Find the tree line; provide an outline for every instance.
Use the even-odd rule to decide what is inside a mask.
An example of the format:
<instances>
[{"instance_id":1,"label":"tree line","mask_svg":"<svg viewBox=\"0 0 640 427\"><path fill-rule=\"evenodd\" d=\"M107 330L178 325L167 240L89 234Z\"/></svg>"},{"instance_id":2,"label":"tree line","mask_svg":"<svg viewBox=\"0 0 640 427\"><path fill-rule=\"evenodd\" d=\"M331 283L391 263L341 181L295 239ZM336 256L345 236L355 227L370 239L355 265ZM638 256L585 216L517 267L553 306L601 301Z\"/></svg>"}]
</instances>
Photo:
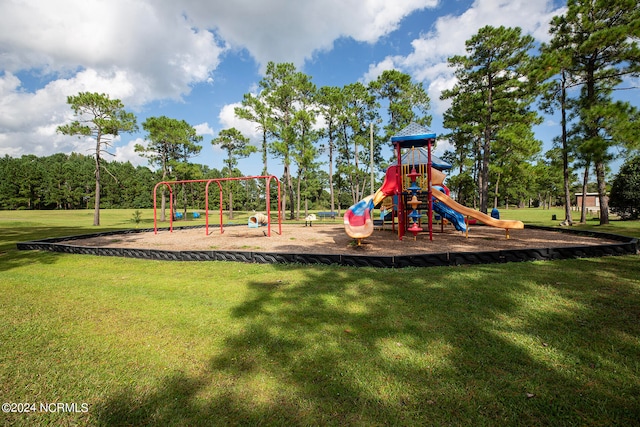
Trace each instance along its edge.
<instances>
[{"instance_id":1,"label":"tree line","mask_svg":"<svg viewBox=\"0 0 640 427\"><path fill-rule=\"evenodd\" d=\"M616 148L625 156L638 149L640 133L638 109L627 102L613 100L615 90L638 89L622 86L623 79L640 76L640 6L636 0L568 0L566 14L553 17L550 23L551 40L541 46L536 55L531 54L534 46L532 37L521 34L520 28L484 27L466 43L467 55L450 58L449 63L454 69L458 82L455 87L442 93L442 99L451 99L451 106L445 114L444 125L452 132L447 136L456 148L450 157L458 168L458 174L452 182L460 197L477 198L480 210L486 212L492 187L495 201L521 200L529 180L536 175L532 160L537 158L539 163L562 168L562 176L550 180L548 184L562 187L566 223L571 223L571 189L576 171L583 169L583 194L587 190L590 170L595 170L600 209L600 224L608 223L607 168ZM561 118L554 149L540 157L541 144L534 137L531 127L542 122L539 111L549 113L558 112ZM532 108L537 101L539 112Z\"/></svg>"},{"instance_id":2,"label":"tree line","mask_svg":"<svg viewBox=\"0 0 640 427\"><path fill-rule=\"evenodd\" d=\"M95 205L95 160L93 156L74 153L70 155L59 153L49 156L25 155L19 158L7 156L0 158L0 209L10 210L31 209L53 210L90 209ZM144 166L134 166L129 162L109 161L103 159L101 163L102 175L107 177L101 180L101 193L100 204L102 208L133 209L147 209L153 207L153 190L157 182L179 178L172 174L164 176L161 171L154 171ZM204 184L185 184L175 188L173 211L192 210L202 210L205 206ZM230 189L235 195L235 202L240 209L247 210L264 209L264 194L258 183L251 181L239 183L233 183ZM220 170L203 165L192 165L192 179L218 179L228 176L226 169ZM210 192L210 203L215 210L218 206L217 187ZM233 176L240 176L241 172L235 168Z\"/></svg>"},{"instance_id":3,"label":"tree line","mask_svg":"<svg viewBox=\"0 0 640 427\"><path fill-rule=\"evenodd\" d=\"M466 42L466 54L448 58L458 83L441 93L441 99L451 102L442 123L449 132L439 138L448 140L453 148L444 155L455 167L448 183L457 200L485 212L492 206L531 203L564 204L566 221L571 224L571 193L581 169L583 192L588 189L591 169L595 171L596 187L600 199L601 223L608 223L607 169L615 147L626 156L639 147L638 107L614 99L614 90L633 89L621 86L625 78L640 76L640 7L635 0L568 0L566 13L551 20L551 41L537 48L531 36L523 35L520 28L484 26ZM357 82L342 86L316 87L311 78L289 63L270 63L255 93L247 93L235 111L236 116L254 123L261 136L258 146L249 145L249 139L235 128L224 129L210 142L221 147L227 156L220 177L240 176L237 160L258 152L262 159L262 174L278 175L283 183L282 209L295 219L308 204L337 211L360 200L372 190L372 177L378 178L391 161L382 157L382 149L393 135L412 122L431 126L430 100L421 83L414 83L408 74L389 69L368 84ZM116 166L102 161L113 136L138 129L135 116L125 111L122 103L103 94L83 93L67 99L78 120L58 128L60 133L88 138L95 142L93 180L94 223L98 225L101 194L112 200L109 178L100 173ZM199 153L203 139L188 122L162 116L149 118L142 124L148 144L135 147L157 169L142 179L199 179L213 172L190 161ZM542 142L536 139L532 128L542 122L541 113L559 113L561 118L554 149L542 154ZM259 195L260 184L230 183L226 208L232 213L234 204L245 209L251 198L242 199L254 184ZM283 169L276 174L268 159L279 159ZM184 189L180 199L185 207L194 198ZM55 202L56 207L65 208L76 205ZM245 185L237 191L232 191L231 185ZM14 194L5 200L22 200ZM318 161L326 153L327 163ZM86 182L82 191L89 192Z\"/></svg>"}]
</instances>

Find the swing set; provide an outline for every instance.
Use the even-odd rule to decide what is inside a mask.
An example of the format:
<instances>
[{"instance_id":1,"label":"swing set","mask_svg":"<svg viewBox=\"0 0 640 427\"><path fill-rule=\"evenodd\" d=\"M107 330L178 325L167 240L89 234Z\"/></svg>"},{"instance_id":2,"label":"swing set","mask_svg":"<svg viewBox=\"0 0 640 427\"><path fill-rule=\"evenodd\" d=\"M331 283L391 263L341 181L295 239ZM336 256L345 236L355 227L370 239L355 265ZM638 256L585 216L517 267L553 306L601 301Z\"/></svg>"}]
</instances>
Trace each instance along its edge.
<instances>
[{"instance_id":1,"label":"swing set","mask_svg":"<svg viewBox=\"0 0 640 427\"><path fill-rule=\"evenodd\" d=\"M212 183L218 184L219 192L219 204L220 234L224 234L223 219L223 191L222 182L235 181L244 181L258 179L265 179L265 192L267 224L267 236L271 237L270 190L271 179L277 183L278 205L278 234L282 234L281 188L280 182L276 176L272 175L262 175L260 176L250 176L225 178L190 180L163 181L156 184L153 191L154 211L154 234L157 234L158 229L157 224L157 189L162 186L166 187L169 191L169 203L173 210L173 186L181 184L206 183L205 188L205 234L209 235L209 188ZM169 231L173 232L173 215L170 215Z\"/></svg>"}]
</instances>

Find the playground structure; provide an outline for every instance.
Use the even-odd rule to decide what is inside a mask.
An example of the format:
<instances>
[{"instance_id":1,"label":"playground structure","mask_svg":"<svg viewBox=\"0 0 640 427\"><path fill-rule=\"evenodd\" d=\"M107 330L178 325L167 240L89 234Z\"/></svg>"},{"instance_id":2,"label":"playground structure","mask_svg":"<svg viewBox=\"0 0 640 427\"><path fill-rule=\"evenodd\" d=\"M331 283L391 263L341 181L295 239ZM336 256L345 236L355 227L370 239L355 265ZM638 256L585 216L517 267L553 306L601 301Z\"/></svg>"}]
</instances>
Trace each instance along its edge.
<instances>
[{"instance_id":1,"label":"playground structure","mask_svg":"<svg viewBox=\"0 0 640 427\"><path fill-rule=\"evenodd\" d=\"M508 230L525 228L521 221L502 221L461 205L451 200L443 183L445 175L440 169L445 169L431 153L431 145L436 135L424 133L418 135L410 134L393 140L400 161L387 169L384 181L379 190L350 208L345 214L344 225L332 224L323 225L318 233L315 227L303 227L299 224L282 225L281 185L275 176L260 176L159 182L154 188L154 228L105 231L74 236L54 237L17 243L17 250L42 250L52 252L159 260L194 261L224 261L287 264L328 264L390 268L448 266L565 259L638 254L638 238L577 229L529 226L515 239L502 239L496 227ZM265 179L267 215L256 213L248 220L258 226L269 226L269 239L263 239L263 233L236 227L225 234L223 216L223 183L228 180ZM428 206L430 239L433 226L431 219L434 212L447 216L452 211L456 218L467 216L467 222L457 223L467 229L468 218L475 218L493 227L480 227L461 245L459 234L441 233L437 245L425 245L422 240L401 239L404 234L423 231L421 221L425 213L419 211L421 206ZM206 228L203 236L199 230L201 225L178 227L179 232L173 233L174 186L191 183L204 183ZM373 236L365 247L354 249L351 238L362 239L371 235L374 229L371 213L375 206L388 207L393 213L394 197L399 239L391 233L379 233ZM157 214L157 189L165 187L169 190L169 201L172 211L169 233L158 233ZM220 205L220 234L209 235L209 190L212 183L218 186ZM279 232L271 237L271 182L274 178L278 186L278 218ZM318 219L335 216L334 211L316 213ZM296 238L286 238L282 232L287 226ZM313 219L310 215L304 219L310 226Z\"/></svg>"},{"instance_id":2,"label":"playground structure","mask_svg":"<svg viewBox=\"0 0 640 427\"><path fill-rule=\"evenodd\" d=\"M154 234L157 234L158 229L157 222L157 189L162 186L166 187L169 192L169 205L173 208L173 186L182 184L205 183L205 233L209 236L209 192L210 186L213 182L218 186L219 192L219 220L220 234L224 233L223 208L223 187L221 183L231 181L243 181L257 179L265 179L265 185L266 215L262 214L258 214L254 215L249 219L249 223L255 223L255 226L263 225L267 225L267 236L271 237L271 221L270 184L273 179L277 184L277 200L278 234L282 234L281 188L280 182L276 176L270 175L262 175L260 176L253 176L192 180L163 181L156 184L153 192L154 214ZM170 221L169 230L173 233L173 215L170 215Z\"/></svg>"},{"instance_id":3,"label":"playground structure","mask_svg":"<svg viewBox=\"0 0 640 427\"><path fill-rule=\"evenodd\" d=\"M433 216L434 212L453 224L458 231L464 231L468 237L469 218L473 218L489 226L505 229L507 239L510 238L509 229L524 229L522 221L500 220L473 209L463 206L450 198L448 189L444 184L445 174L441 171L450 167L439 160L433 163L432 148L436 135L417 124L412 123L391 139L398 162L387 169L384 181L379 190L349 208L344 215L344 227L348 236L357 240L359 245L361 240L371 235L374 229L372 214L373 209L381 205L392 207L392 221L395 229L395 217L398 222L398 238L402 240L407 231L415 237L424 230L421 225L421 219L423 215L417 207L426 205L429 240L433 240ZM403 155L402 149L410 150Z\"/></svg>"},{"instance_id":4,"label":"playground structure","mask_svg":"<svg viewBox=\"0 0 640 427\"><path fill-rule=\"evenodd\" d=\"M257 213L251 216L250 216L248 220L248 224L249 228L258 228L261 226L268 226L269 224L269 217L266 215L261 213Z\"/></svg>"}]
</instances>

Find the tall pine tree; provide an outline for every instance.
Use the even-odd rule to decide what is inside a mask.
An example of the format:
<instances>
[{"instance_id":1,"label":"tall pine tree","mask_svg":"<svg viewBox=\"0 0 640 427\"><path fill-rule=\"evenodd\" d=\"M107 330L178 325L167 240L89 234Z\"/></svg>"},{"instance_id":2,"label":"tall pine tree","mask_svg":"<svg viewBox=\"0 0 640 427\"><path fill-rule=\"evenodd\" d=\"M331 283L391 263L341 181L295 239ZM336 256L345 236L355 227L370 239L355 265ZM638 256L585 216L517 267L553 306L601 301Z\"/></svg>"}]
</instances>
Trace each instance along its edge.
<instances>
[{"instance_id":1,"label":"tall pine tree","mask_svg":"<svg viewBox=\"0 0 640 427\"><path fill-rule=\"evenodd\" d=\"M533 47L533 37L521 34L521 28L512 28L484 26L466 44L467 56L455 56L449 59L449 65L455 68L455 75L458 81L453 89L442 92L441 99L453 99L453 107L448 111L451 123L463 121L450 118L459 111L468 117L475 117L474 122L468 125L467 130L478 143L478 186L480 210L486 214L488 208L490 167L496 144L502 145L504 153L519 151L536 151L532 145L538 144L527 129L540 122L539 116L529 108L534 98L534 84L530 79L531 59L527 52Z\"/></svg>"},{"instance_id":2,"label":"tall pine tree","mask_svg":"<svg viewBox=\"0 0 640 427\"><path fill-rule=\"evenodd\" d=\"M71 107L76 118L73 122L58 127L57 131L62 134L93 138L95 142L94 158L95 162L95 197L93 225L100 226L100 200L102 157L110 145L112 139L125 132L133 132L137 130L136 118L134 114L125 111L123 103L117 99L110 99L108 95L95 93L82 92L77 95L68 97L67 102Z\"/></svg>"},{"instance_id":3,"label":"tall pine tree","mask_svg":"<svg viewBox=\"0 0 640 427\"><path fill-rule=\"evenodd\" d=\"M608 162L612 159L611 147L616 146L632 147L640 142L639 114L637 109L625 102L613 101L612 96L613 91L620 88L625 76L640 76L640 49L637 42L640 37L640 4L635 0L568 0L566 14L553 18L551 25L551 34L564 41L558 48L563 50L569 58L568 70L581 88L576 103L576 114L579 120L574 131L582 142L580 151L589 156L595 167L600 205L600 224L608 224L609 218L605 174Z\"/></svg>"}]
</instances>

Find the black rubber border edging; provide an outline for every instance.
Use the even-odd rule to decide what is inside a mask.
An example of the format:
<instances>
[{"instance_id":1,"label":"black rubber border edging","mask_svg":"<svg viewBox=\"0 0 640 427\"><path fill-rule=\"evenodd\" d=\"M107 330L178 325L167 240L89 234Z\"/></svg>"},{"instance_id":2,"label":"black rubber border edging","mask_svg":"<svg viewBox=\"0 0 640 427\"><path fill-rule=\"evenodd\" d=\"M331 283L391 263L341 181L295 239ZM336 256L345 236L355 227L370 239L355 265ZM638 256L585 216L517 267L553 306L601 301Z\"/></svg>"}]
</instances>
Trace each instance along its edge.
<instances>
[{"instance_id":1,"label":"black rubber border edging","mask_svg":"<svg viewBox=\"0 0 640 427\"><path fill-rule=\"evenodd\" d=\"M73 236L53 238L17 243L17 250L34 250L102 256L115 256L155 260L182 261L234 261L238 262L282 264L290 263L305 264L334 264L361 267L399 268L414 267L450 266L518 262L627 255L639 253L638 239L614 234L564 228L558 228L527 225L525 228L581 235L611 240L618 242L599 245L576 246L553 248L533 248L477 252L451 252L394 256L374 256L343 254L314 254L276 253L241 251L173 251L165 250L80 246L62 242L90 238L151 232L155 229L134 229L104 232ZM174 228L178 229L200 228L205 227L200 225Z\"/></svg>"}]
</instances>

